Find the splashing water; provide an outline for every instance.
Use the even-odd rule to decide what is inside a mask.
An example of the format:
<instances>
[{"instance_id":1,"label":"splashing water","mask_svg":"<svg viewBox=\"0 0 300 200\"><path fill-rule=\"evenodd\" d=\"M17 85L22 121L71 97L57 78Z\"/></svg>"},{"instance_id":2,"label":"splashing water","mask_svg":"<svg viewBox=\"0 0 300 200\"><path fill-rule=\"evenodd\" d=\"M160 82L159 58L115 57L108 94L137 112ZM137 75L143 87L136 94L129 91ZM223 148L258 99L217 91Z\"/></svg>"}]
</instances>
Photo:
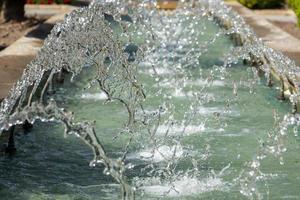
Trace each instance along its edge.
<instances>
[{"instance_id":1,"label":"splashing water","mask_svg":"<svg viewBox=\"0 0 300 200\"><path fill-rule=\"evenodd\" d=\"M156 10L154 4L150 3L115 1L105 1L93 2L89 7L76 10L67 16L64 22L55 26L37 57L26 69L21 78L1 105L0 122L1 131L27 121L45 128L35 128L31 134L37 137L52 137L57 139L59 133L63 131L59 124L63 125L65 136L74 135L89 146L93 152L93 158L89 165L98 170L92 172L80 165L75 154L86 162L92 156L78 140L56 150L61 141L52 143L49 139L42 139L53 152L49 157L61 156L63 165L55 161L53 167L61 178L60 187L66 188L64 192L57 192L57 188L43 188L56 183L48 176L44 180L36 180L35 172L31 170L32 163L23 161L17 162L18 158L13 161L16 170L26 171L26 184L19 182L13 185L14 178L9 176L9 169L1 167L1 177L0 186L5 185L4 196L14 200L9 191L14 190L18 191L25 185L33 186L39 181L42 186L39 190L46 193L43 198L48 198L47 193L76 193L75 198L84 198L81 193L96 194L87 198L100 198L99 194L105 199L201 198L260 199L276 197L283 198L282 194L275 194L279 183L287 181L290 196L300 198L299 189L293 189L299 182L299 177L290 181L295 172L280 168L284 164L286 152L289 165L296 168L299 158L292 150L288 150L292 139L297 143L299 119L297 114L287 114L287 106L275 100L265 99L275 95L263 83L269 83L275 71L283 81L288 79L297 84L297 66L289 59L267 47L260 41L242 19L220 1L200 0L192 3L181 1L176 11L166 11ZM36 155L37 159L48 157L38 150L43 146L26 147L21 155L37 149ZM297 104L298 94L290 88L290 100L294 108ZM45 169L54 162L50 159L39 163L41 169ZM70 180L66 175L74 171L77 178ZM79 165L65 169L71 161L75 162ZM116 184L121 187L121 192L116 196ZM11 165L5 160L1 160L2 166ZM293 130L293 138L289 138L291 126ZM20 195L25 198L29 195L21 191ZM82 173L86 173L87 178L80 177ZM242 64L242 60L250 64L247 66ZM16 177L25 175L15 172ZM289 172L288 177L284 178L285 172ZM261 76L261 72L265 72L265 77ZM283 92L288 92L284 85ZM279 165L274 164L277 159Z\"/></svg>"}]
</instances>

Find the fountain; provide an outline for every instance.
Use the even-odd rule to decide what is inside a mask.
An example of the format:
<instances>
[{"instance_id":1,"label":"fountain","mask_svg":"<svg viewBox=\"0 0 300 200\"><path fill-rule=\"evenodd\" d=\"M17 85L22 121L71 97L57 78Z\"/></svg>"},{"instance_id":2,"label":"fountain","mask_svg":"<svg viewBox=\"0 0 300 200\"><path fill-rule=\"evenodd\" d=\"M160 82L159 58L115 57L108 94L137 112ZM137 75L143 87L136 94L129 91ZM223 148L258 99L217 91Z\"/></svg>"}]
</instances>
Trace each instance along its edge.
<instances>
[{"instance_id":1,"label":"fountain","mask_svg":"<svg viewBox=\"0 0 300 200\"><path fill-rule=\"evenodd\" d=\"M64 22L55 26L37 57L25 70L21 78L1 105L0 126L3 134L10 134L10 151L14 150L15 141L19 152L11 159L5 157L1 158L0 194L5 199L220 199L256 199L299 198L298 184L300 179L296 172L299 168L298 141L299 110L298 69L294 62L264 45L241 18L221 1L200 0L189 2L179 2L175 11L156 10L156 3L148 2L105 1L93 2L89 7L76 10L67 16ZM277 90L281 99L289 99L292 105L286 102L276 100Z\"/></svg>"}]
</instances>

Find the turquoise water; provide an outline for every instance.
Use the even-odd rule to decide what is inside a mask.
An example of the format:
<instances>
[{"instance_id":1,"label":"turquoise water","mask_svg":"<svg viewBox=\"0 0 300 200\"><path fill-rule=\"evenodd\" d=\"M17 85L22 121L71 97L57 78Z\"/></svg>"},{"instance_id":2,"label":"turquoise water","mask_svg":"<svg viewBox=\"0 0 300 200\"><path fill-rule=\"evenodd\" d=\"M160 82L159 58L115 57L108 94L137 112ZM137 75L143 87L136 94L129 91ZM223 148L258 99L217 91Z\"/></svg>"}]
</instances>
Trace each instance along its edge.
<instances>
[{"instance_id":1,"label":"turquoise water","mask_svg":"<svg viewBox=\"0 0 300 200\"><path fill-rule=\"evenodd\" d=\"M137 187L137 199L156 199L160 197L164 199L248 199L240 193L238 181L243 169L247 170L245 163L251 161L259 150L259 140L267 140L267 133L274 129L274 109L281 118L291 110L289 103L277 101L278 90L267 87L263 76L259 79L253 73L253 69L240 61L223 71L223 58L233 46L228 36L221 36L209 45L206 52L199 56L198 62L179 68L174 64L184 61L177 57L169 58L167 49L159 48L147 55L138 67L138 80L142 83L147 97L143 105L145 111L154 112L161 106L162 117L155 136L149 136L144 126L134 134L127 156L127 162L134 164L125 173L130 183ZM0 161L0 199L121 199L119 185L110 176L103 173L104 168L100 166L90 168L89 163L93 158L93 153L85 143L75 136L64 137L62 126L58 124L37 122L30 133L24 134L21 129L17 131L16 138L17 154L12 157L1 156ZM77 121L95 121L96 132L108 155L113 158L121 157L129 138L128 134L122 132L127 119L127 114L123 104L116 102L106 102L106 97L96 85L89 89L84 89L95 73L93 68L86 67L74 81L55 85L56 92L53 96L61 107L74 111ZM280 159L270 154L261 162L261 170L265 175L254 184L264 199L300 199L300 177L298 172L300 168L299 137L290 130L285 143L287 150L283 157L284 165L280 165ZM219 27L211 21L205 20L200 21L198 32L205 26L205 31L197 41L202 42L208 40L219 32ZM183 50L173 54L176 56L187 53ZM154 71L150 63L155 60ZM172 44L170 48L175 49L179 47ZM167 20L166 25L173 23ZM137 116L142 113L138 109ZM189 44L189 48L196 44Z\"/></svg>"}]
</instances>

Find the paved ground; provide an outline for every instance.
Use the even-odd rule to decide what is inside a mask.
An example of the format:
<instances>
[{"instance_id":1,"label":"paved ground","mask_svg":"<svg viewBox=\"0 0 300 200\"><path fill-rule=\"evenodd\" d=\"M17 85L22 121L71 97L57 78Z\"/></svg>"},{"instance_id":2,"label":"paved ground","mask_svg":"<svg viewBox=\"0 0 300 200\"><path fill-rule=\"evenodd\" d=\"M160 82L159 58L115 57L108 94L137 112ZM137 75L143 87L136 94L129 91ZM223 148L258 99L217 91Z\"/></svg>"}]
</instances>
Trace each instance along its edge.
<instances>
[{"instance_id":1,"label":"paved ground","mask_svg":"<svg viewBox=\"0 0 300 200\"><path fill-rule=\"evenodd\" d=\"M236 2L228 2L227 4L229 5L244 18L247 23L251 26L259 38L260 36L266 45L274 49L282 52L289 57L294 60L300 67L300 40L292 35L286 32L281 28L277 26L271 22L280 22L284 24L288 22L291 23L295 23L296 19L292 11L286 10L272 10L252 11L247 8Z\"/></svg>"},{"instance_id":2,"label":"paved ground","mask_svg":"<svg viewBox=\"0 0 300 200\"><path fill-rule=\"evenodd\" d=\"M26 65L32 61L43 44L44 39L46 38L55 24L63 20L65 15L75 9L77 7L71 6L66 6L62 5L58 6L49 5L41 6L30 6L26 5L26 13L27 17L35 17L39 19L48 19L44 23L37 26L31 29L22 37L10 46L0 52L0 102L6 97L9 91L12 87L16 81L18 81L21 76ZM2 134L0 138L0 154L3 153L7 143L9 134ZM77 6L86 6L89 2L89 0L77 0Z\"/></svg>"},{"instance_id":3,"label":"paved ground","mask_svg":"<svg viewBox=\"0 0 300 200\"><path fill-rule=\"evenodd\" d=\"M23 70L26 66L36 55L39 50L43 44L44 40L50 32L53 27L57 22L62 21L64 17L64 13L59 15L56 15L50 18L44 23L39 25L27 33L10 46L0 52L0 101L7 95L10 89L19 78L21 77Z\"/></svg>"},{"instance_id":4,"label":"paved ground","mask_svg":"<svg viewBox=\"0 0 300 200\"><path fill-rule=\"evenodd\" d=\"M292 35L300 40L300 28L298 27L297 26L297 18L295 14L292 10L288 9L282 9L278 10L254 10L255 14L259 15L260 16L274 24L278 27Z\"/></svg>"},{"instance_id":5,"label":"paved ground","mask_svg":"<svg viewBox=\"0 0 300 200\"><path fill-rule=\"evenodd\" d=\"M293 23L296 24L297 22L297 18L293 11L289 9L269 9L265 10L254 10L253 12L261 17L262 17L272 22L274 21L283 22Z\"/></svg>"},{"instance_id":6,"label":"paved ground","mask_svg":"<svg viewBox=\"0 0 300 200\"><path fill-rule=\"evenodd\" d=\"M25 16L28 17L33 17L39 19L47 19L53 16L63 14L69 13L78 7L74 6L68 5L42 5L26 4L25 7Z\"/></svg>"}]
</instances>

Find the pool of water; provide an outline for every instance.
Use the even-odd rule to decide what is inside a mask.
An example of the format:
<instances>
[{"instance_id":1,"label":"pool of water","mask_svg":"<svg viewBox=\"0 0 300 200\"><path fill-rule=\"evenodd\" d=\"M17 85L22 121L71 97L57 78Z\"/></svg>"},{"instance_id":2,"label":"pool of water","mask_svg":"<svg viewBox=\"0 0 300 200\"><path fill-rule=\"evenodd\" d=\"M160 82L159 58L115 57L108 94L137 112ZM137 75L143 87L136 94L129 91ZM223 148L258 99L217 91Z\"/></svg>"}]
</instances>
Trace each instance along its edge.
<instances>
[{"instance_id":1,"label":"pool of water","mask_svg":"<svg viewBox=\"0 0 300 200\"><path fill-rule=\"evenodd\" d=\"M85 90L86 86L96 72L92 67L86 67L73 82L67 81L55 85L56 92L53 96L61 107L74 111L77 121L95 121L95 131L110 158L122 157L126 150L126 164L131 164L125 172L129 183L137 189L136 199L245 199L250 198L242 194L246 189L241 188L241 184L246 182L256 198L271 199L300 199L300 176L298 172L300 168L299 141L298 133L290 129L283 143L287 150L282 159L269 153L260 163L260 174L248 165L255 161L266 141L271 140L268 134L276 129L277 125L274 121L274 112L281 120L291 109L288 103L277 100L278 90L267 87L264 78L258 76L255 68L246 65L240 60L229 67L223 66L223 60L234 46L230 38L222 33L214 21L203 18L195 18L179 11L180 14L152 16L153 29L161 43L138 64L137 78L143 85L146 97L143 103L143 113L159 116L159 120L151 119L154 126L139 125L135 133L126 133L124 129L128 114L122 104L116 101L108 102L105 93L100 92L97 85ZM0 156L0 193L1 199L116 199L121 198L119 185L104 170L103 166L90 167L89 163L93 158L93 153L85 143L75 136L64 137L64 127L56 123L44 123L39 121L34 124L32 131L26 134L20 129L16 134L17 154L12 157ZM141 109L136 111L137 118L142 118L143 114ZM255 178L254 182L248 182L250 176ZM281 142L279 137L273 141Z\"/></svg>"}]
</instances>

